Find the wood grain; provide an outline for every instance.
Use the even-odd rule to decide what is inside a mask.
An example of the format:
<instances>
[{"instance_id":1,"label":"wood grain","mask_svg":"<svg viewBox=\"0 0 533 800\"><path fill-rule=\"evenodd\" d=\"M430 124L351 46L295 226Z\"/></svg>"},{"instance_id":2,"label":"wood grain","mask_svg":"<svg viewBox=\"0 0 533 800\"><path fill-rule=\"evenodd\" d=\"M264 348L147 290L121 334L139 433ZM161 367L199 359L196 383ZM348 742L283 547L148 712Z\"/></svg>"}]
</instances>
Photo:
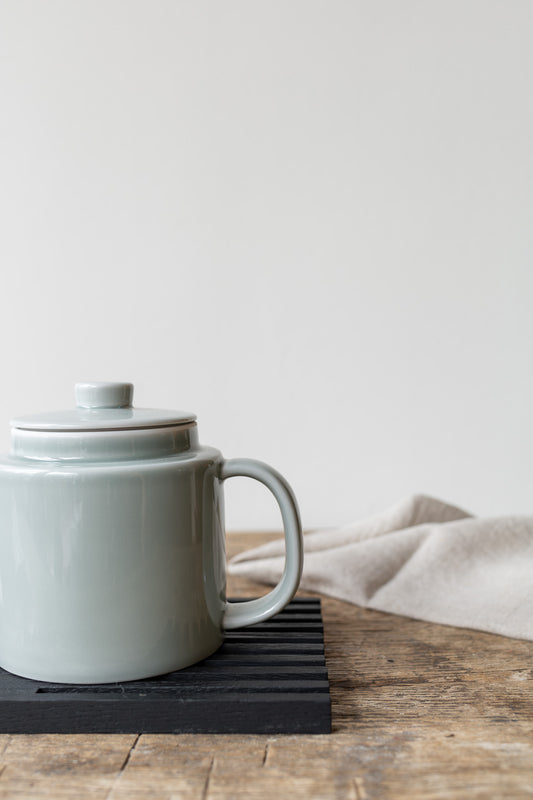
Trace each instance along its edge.
<instances>
[{"instance_id":1,"label":"wood grain","mask_svg":"<svg viewBox=\"0 0 533 800\"><path fill-rule=\"evenodd\" d=\"M333 703L333 734L314 736L165 735L69 735L0 736L0 798L75 798L79 800L138 800L145 798L202 800L282 797L351 800L441 798L532 798L533 790L533 643L423 622L362 609L325 597L323 603L327 660ZM231 554L259 542L257 536L230 535L228 549ZM265 590L243 580L229 582L231 594L250 595Z\"/></svg>"}]
</instances>

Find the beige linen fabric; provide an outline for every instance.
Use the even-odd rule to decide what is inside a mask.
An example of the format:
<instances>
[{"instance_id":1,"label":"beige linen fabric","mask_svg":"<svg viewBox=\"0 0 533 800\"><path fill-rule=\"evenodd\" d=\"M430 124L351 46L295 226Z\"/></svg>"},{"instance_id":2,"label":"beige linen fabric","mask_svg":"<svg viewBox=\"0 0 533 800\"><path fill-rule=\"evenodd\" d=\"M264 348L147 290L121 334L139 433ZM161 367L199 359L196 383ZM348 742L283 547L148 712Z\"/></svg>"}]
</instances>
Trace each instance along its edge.
<instances>
[{"instance_id":1,"label":"beige linen fabric","mask_svg":"<svg viewBox=\"0 0 533 800\"><path fill-rule=\"evenodd\" d=\"M316 531L305 535L305 557L301 588L322 593L366 607L435 622L487 631L513 637L533 640L533 517L511 516L484 519L473 517L463 510L430 497L417 495L380 514L341 528ZM241 554L232 560L228 569L231 574L247 576L263 583L277 583L284 567L284 543L276 541Z\"/></svg>"}]
</instances>

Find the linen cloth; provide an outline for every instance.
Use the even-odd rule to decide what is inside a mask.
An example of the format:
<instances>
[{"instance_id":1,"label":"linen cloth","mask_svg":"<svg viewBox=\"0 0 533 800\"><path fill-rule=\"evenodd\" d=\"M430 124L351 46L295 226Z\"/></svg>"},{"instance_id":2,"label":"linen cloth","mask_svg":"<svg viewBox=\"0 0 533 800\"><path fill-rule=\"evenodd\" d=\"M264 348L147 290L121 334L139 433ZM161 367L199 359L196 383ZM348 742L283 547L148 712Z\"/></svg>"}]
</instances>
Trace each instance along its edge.
<instances>
[{"instance_id":1,"label":"linen cloth","mask_svg":"<svg viewBox=\"0 0 533 800\"><path fill-rule=\"evenodd\" d=\"M454 506L424 495L415 495L382 513L340 528L314 531L304 536L305 555L301 588L329 595L361 606L443 624L472 628L513 637L533 640L533 516L506 516L495 518L477 518ZM284 542L280 540L253 549L234 557L227 568L231 574L245 576L263 583L277 583L284 569Z\"/></svg>"}]
</instances>

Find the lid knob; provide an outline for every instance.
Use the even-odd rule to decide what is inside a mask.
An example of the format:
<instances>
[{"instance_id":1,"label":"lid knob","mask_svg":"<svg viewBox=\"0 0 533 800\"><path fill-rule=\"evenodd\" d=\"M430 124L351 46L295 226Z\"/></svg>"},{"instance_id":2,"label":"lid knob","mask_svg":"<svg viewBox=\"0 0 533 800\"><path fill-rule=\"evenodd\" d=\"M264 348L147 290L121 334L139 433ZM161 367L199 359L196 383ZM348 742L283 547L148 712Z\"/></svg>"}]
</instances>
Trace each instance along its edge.
<instances>
[{"instance_id":1,"label":"lid knob","mask_svg":"<svg viewBox=\"0 0 533 800\"><path fill-rule=\"evenodd\" d=\"M133 396L133 383L109 382L85 382L75 384L75 393L76 403L78 407L87 408L118 408L131 407Z\"/></svg>"}]
</instances>

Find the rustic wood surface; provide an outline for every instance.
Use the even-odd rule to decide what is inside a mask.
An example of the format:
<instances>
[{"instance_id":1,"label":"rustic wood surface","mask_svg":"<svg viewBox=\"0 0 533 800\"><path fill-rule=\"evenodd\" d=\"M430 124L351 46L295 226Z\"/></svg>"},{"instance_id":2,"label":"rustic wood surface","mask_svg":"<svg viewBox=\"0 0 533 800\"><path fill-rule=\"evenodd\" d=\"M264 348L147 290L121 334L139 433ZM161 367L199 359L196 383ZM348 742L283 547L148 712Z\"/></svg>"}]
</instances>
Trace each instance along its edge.
<instances>
[{"instance_id":1,"label":"rustic wood surface","mask_svg":"<svg viewBox=\"0 0 533 800\"><path fill-rule=\"evenodd\" d=\"M139 800L152 797L161 800L232 800L279 797L351 800L441 798L531 798L533 794L533 643L422 622L362 609L328 598L323 598L326 650L333 704L333 734L316 736L153 735L0 735L0 798L75 798L81 800ZM228 552L234 553L260 541L256 535L234 534L229 537ZM229 593L244 595L261 594L262 588L242 580L230 582Z\"/></svg>"}]
</instances>

